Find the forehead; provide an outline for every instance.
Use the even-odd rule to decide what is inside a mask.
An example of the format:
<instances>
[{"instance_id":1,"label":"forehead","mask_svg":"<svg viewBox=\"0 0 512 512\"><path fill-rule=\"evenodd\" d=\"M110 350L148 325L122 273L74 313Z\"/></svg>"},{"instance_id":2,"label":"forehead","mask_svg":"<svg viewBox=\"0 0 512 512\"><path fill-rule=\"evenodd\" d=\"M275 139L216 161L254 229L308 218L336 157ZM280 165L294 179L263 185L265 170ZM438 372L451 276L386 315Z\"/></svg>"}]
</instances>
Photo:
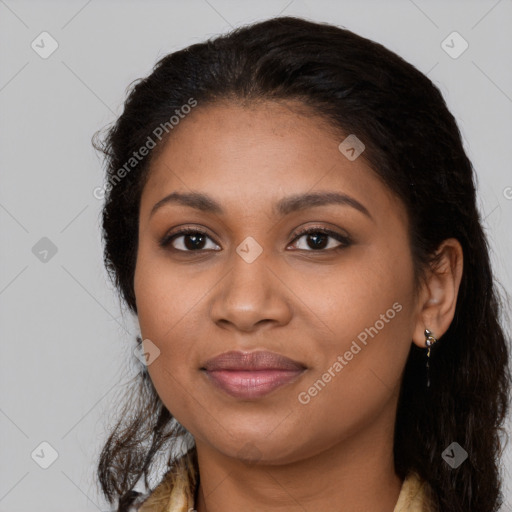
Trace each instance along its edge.
<instances>
[{"instance_id":1,"label":"forehead","mask_svg":"<svg viewBox=\"0 0 512 512\"><path fill-rule=\"evenodd\" d=\"M225 203L236 202L256 206L289 194L298 194L317 189L338 191L365 198L371 196L372 202L393 200L389 191L362 157L350 161L337 147L347 137L321 117L312 113L306 106L291 102L262 102L245 105L224 102L205 106L199 105L176 127L151 165L149 177L143 195L143 203L150 200L154 202L172 191L203 191Z\"/></svg>"}]
</instances>

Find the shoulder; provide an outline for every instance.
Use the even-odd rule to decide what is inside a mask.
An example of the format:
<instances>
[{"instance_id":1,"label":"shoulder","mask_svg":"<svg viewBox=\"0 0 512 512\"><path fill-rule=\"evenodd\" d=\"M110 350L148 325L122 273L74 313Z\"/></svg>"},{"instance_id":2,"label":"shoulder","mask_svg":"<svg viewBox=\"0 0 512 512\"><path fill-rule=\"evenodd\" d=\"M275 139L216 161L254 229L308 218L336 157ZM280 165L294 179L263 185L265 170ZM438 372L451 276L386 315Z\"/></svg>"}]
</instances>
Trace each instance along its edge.
<instances>
[{"instance_id":1,"label":"shoulder","mask_svg":"<svg viewBox=\"0 0 512 512\"><path fill-rule=\"evenodd\" d=\"M165 475L159 485L133 510L139 512L187 512L194 508L194 499L198 478L198 473L196 465L195 451L191 450L175 461L171 468Z\"/></svg>"},{"instance_id":2,"label":"shoulder","mask_svg":"<svg viewBox=\"0 0 512 512\"><path fill-rule=\"evenodd\" d=\"M421 478L416 472L410 472L405 479L402 485L398 500L393 512L433 512L434 510L431 503L430 496L430 489L428 483Z\"/></svg>"}]
</instances>

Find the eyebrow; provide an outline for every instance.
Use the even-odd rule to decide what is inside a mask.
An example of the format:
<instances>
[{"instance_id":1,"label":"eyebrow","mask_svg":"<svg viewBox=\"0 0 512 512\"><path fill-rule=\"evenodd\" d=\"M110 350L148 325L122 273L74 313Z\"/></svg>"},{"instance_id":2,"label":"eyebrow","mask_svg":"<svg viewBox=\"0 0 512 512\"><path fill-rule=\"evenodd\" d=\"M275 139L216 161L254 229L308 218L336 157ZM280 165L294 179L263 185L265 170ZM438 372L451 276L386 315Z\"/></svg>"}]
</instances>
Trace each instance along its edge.
<instances>
[{"instance_id":1,"label":"eyebrow","mask_svg":"<svg viewBox=\"0 0 512 512\"><path fill-rule=\"evenodd\" d=\"M292 195L279 200L274 206L274 213L282 216L312 207L334 204L349 206L357 210L373 220L373 218L367 208L353 197L345 194L336 192L325 191L323 192L308 193ZM217 201L205 194L197 192L183 193L173 192L157 202L153 207L150 213L150 217L159 209L165 205L170 204L179 204L193 208L201 211L221 215L225 212Z\"/></svg>"}]
</instances>

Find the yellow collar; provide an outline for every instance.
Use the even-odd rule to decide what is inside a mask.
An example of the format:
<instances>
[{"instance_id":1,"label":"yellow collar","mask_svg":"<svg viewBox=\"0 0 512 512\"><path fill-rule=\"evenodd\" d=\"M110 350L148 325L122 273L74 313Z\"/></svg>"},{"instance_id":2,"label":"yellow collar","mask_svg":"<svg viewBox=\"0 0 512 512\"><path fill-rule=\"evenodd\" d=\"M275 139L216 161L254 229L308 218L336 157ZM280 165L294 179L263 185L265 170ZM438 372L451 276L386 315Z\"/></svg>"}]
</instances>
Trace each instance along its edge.
<instances>
[{"instance_id":1,"label":"yellow collar","mask_svg":"<svg viewBox=\"0 0 512 512\"><path fill-rule=\"evenodd\" d=\"M137 509L140 512L188 512L194 509L194 494L197 482L197 476L195 468L195 454L193 449L176 461L175 465L165 476L162 481ZM393 512L428 512L432 509L429 507L426 493L427 485L416 473L410 473L404 481L396 504Z\"/></svg>"}]
</instances>

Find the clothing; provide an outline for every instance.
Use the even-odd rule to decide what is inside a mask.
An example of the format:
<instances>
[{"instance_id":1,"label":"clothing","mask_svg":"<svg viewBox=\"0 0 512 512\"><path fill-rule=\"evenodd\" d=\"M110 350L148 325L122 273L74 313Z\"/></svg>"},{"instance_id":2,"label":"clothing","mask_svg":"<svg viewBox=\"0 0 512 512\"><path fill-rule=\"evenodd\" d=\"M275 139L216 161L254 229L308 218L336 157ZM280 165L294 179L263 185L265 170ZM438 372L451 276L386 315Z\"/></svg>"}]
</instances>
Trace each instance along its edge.
<instances>
[{"instance_id":1,"label":"clothing","mask_svg":"<svg viewBox=\"0 0 512 512\"><path fill-rule=\"evenodd\" d=\"M197 480L195 452L193 450L179 459L173 467L165 476L162 481L136 510L140 512L194 512L194 496ZM393 512L431 512L427 496L427 484L415 473L410 473L404 480L398 499Z\"/></svg>"}]
</instances>

